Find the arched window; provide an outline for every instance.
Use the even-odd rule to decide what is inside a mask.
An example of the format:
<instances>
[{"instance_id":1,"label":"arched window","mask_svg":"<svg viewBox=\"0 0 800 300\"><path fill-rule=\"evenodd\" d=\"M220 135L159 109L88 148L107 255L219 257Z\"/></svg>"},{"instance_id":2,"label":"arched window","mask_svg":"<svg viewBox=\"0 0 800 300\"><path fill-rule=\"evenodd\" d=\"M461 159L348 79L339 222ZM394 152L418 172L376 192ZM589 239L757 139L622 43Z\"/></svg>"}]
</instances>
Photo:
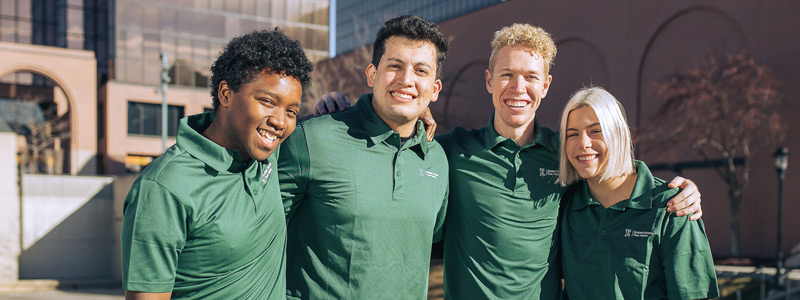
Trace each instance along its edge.
<instances>
[{"instance_id":1,"label":"arched window","mask_svg":"<svg viewBox=\"0 0 800 300\"><path fill-rule=\"evenodd\" d=\"M18 143L19 162L23 172L32 173L61 174L65 172L69 173L70 128L69 115L69 108L66 95L62 88L46 77L36 73L28 72L15 72L0 78L0 122L6 123L19 137L20 143Z\"/></svg>"}]
</instances>

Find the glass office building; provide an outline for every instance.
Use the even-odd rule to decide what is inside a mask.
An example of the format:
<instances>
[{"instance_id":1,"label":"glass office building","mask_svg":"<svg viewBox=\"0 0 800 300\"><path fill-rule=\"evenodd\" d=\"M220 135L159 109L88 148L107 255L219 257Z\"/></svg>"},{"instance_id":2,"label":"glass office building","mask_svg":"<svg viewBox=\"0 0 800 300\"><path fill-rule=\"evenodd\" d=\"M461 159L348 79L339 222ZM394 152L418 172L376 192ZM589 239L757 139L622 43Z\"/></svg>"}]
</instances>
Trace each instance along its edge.
<instances>
[{"instance_id":1,"label":"glass office building","mask_svg":"<svg viewBox=\"0 0 800 300\"><path fill-rule=\"evenodd\" d=\"M374 0L370 1L354 0L334 0L336 12L335 17L335 39L333 47L336 55L349 52L359 47L372 43L378 30L386 20L396 16L412 14L417 15L437 23L469 13L508 0L469 0L453 1L431 0L408 0L404 1L386 0Z\"/></svg>"},{"instance_id":2,"label":"glass office building","mask_svg":"<svg viewBox=\"0 0 800 300\"><path fill-rule=\"evenodd\" d=\"M279 28L289 36L300 41L313 62L329 57L329 0L25 0L0 0L0 42L8 42L0 46L0 71L0 100L7 104L22 98L36 98L43 110L56 105L59 117L69 118L71 136L64 146L66 156L74 155L70 172L118 174L145 164L148 159L162 154L161 129L161 96L156 90L161 78L161 52L168 55L168 72L171 80L167 95L169 144L173 143L178 121L181 117L206 111L211 107L208 85L211 65L226 43L235 37L253 30ZM10 57L23 57L27 61L13 61Z\"/></svg>"},{"instance_id":3,"label":"glass office building","mask_svg":"<svg viewBox=\"0 0 800 300\"><path fill-rule=\"evenodd\" d=\"M105 0L51 0L45 1L23 0L1 0L0 5L0 41L23 44L30 44L82 50L94 51L97 62L98 78L108 79L110 60L109 42L113 16L109 15L109 9L114 2ZM2 78L2 82L32 85L46 85L47 81L30 73L17 73L8 75Z\"/></svg>"},{"instance_id":4,"label":"glass office building","mask_svg":"<svg viewBox=\"0 0 800 300\"><path fill-rule=\"evenodd\" d=\"M244 33L257 29L268 29L279 27L289 36L300 41L312 60L316 61L328 56L328 16L329 0L279 0L267 1L245 0L173 0L169 1L153 0L116 0L115 81L157 86L160 79L160 54L163 50L168 55L170 67L169 72L174 85L183 86L208 87L211 63L229 40Z\"/></svg>"}]
</instances>

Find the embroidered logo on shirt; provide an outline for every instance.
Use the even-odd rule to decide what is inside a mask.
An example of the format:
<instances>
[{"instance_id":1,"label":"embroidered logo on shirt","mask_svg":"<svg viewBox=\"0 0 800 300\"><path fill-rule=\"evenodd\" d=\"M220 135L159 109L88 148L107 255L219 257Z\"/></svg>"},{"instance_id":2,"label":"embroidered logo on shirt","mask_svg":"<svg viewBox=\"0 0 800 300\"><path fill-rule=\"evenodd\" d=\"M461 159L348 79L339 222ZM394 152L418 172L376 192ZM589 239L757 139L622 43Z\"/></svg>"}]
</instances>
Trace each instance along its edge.
<instances>
[{"instance_id":1,"label":"embroidered logo on shirt","mask_svg":"<svg viewBox=\"0 0 800 300\"><path fill-rule=\"evenodd\" d=\"M653 232L645 231L638 231L630 229L625 229L625 233L624 237L629 238L640 238L644 237L645 238L650 236L654 234Z\"/></svg>"},{"instance_id":2,"label":"embroidered logo on shirt","mask_svg":"<svg viewBox=\"0 0 800 300\"><path fill-rule=\"evenodd\" d=\"M264 172L261 175L261 181L266 184L270 175L271 175L272 170L271 166L271 162L265 166Z\"/></svg>"},{"instance_id":3,"label":"embroidered logo on shirt","mask_svg":"<svg viewBox=\"0 0 800 300\"><path fill-rule=\"evenodd\" d=\"M540 173L540 177L549 176L557 176L559 175L559 171L557 170L552 170L543 168L539 168Z\"/></svg>"},{"instance_id":4,"label":"embroidered logo on shirt","mask_svg":"<svg viewBox=\"0 0 800 300\"><path fill-rule=\"evenodd\" d=\"M424 170L421 168L419 168L419 176L425 176L433 178L437 178L439 175L430 171Z\"/></svg>"}]
</instances>

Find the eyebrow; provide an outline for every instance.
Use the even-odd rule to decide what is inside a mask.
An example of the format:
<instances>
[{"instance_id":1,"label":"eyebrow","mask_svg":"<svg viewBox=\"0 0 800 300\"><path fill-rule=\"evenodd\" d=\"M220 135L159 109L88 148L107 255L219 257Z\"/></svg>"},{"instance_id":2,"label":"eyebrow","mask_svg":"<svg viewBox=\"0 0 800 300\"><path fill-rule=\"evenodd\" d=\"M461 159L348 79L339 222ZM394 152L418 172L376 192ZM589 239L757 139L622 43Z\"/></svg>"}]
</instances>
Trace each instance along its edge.
<instances>
[{"instance_id":1,"label":"eyebrow","mask_svg":"<svg viewBox=\"0 0 800 300\"><path fill-rule=\"evenodd\" d=\"M398 58L387 58L387 61L400 63L405 64L407 63L403 60ZM428 63L423 61L424 62L418 62L413 65L415 66L424 66L429 68L433 68Z\"/></svg>"},{"instance_id":2,"label":"eyebrow","mask_svg":"<svg viewBox=\"0 0 800 300\"><path fill-rule=\"evenodd\" d=\"M280 100L280 96L279 96L271 91L266 89L259 89L254 93L255 95L266 94L272 97L276 98Z\"/></svg>"},{"instance_id":3,"label":"eyebrow","mask_svg":"<svg viewBox=\"0 0 800 300\"><path fill-rule=\"evenodd\" d=\"M387 58L387 62L395 62L405 64L405 61L401 59L397 58Z\"/></svg>"},{"instance_id":4,"label":"eyebrow","mask_svg":"<svg viewBox=\"0 0 800 300\"><path fill-rule=\"evenodd\" d=\"M261 90L258 90L254 93L255 95L266 94L274 98L279 101L283 101L283 99L278 95L269 90L263 89L259 89ZM289 106L301 107L301 104L297 103L299 104L292 104Z\"/></svg>"},{"instance_id":5,"label":"eyebrow","mask_svg":"<svg viewBox=\"0 0 800 300\"><path fill-rule=\"evenodd\" d=\"M600 123L598 122L590 124L586 127L588 128L598 126L600 126ZM566 128L565 131L579 131L575 128Z\"/></svg>"},{"instance_id":6,"label":"eyebrow","mask_svg":"<svg viewBox=\"0 0 800 300\"><path fill-rule=\"evenodd\" d=\"M501 71L512 71L519 70L519 69L507 67L505 67L498 69ZM540 74L540 72L533 70L528 70L524 69L523 68L522 73L527 73Z\"/></svg>"}]
</instances>

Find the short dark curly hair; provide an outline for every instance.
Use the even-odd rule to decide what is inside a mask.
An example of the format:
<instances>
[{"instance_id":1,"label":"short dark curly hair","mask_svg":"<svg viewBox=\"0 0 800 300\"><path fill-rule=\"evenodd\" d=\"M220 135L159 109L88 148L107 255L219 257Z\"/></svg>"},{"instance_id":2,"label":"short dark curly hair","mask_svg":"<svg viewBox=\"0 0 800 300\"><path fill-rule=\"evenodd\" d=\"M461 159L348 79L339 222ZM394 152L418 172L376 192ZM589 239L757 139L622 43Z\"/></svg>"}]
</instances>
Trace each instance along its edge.
<instances>
[{"instance_id":1,"label":"short dark curly hair","mask_svg":"<svg viewBox=\"0 0 800 300\"><path fill-rule=\"evenodd\" d=\"M233 91L237 92L243 84L250 82L262 72L266 71L284 76L290 76L296 78L301 84L304 92L310 83L310 73L314 68L298 42L289 38L276 28L272 30L257 30L235 38L229 42L211 67L211 81L210 85L214 112L218 109L219 104L218 91L219 84L224 80Z\"/></svg>"},{"instance_id":2,"label":"short dark curly hair","mask_svg":"<svg viewBox=\"0 0 800 300\"><path fill-rule=\"evenodd\" d=\"M442 67L446 58L446 53L449 47L448 42L445 37L439 30L436 24L424 18L414 15L404 15L386 21L384 25L378 32L373 49L372 64L377 67L385 51L385 44L387 39L393 36L398 36L413 40L430 42L437 48L437 62L436 77L440 78Z\"/></svg>"}]
</instances>

